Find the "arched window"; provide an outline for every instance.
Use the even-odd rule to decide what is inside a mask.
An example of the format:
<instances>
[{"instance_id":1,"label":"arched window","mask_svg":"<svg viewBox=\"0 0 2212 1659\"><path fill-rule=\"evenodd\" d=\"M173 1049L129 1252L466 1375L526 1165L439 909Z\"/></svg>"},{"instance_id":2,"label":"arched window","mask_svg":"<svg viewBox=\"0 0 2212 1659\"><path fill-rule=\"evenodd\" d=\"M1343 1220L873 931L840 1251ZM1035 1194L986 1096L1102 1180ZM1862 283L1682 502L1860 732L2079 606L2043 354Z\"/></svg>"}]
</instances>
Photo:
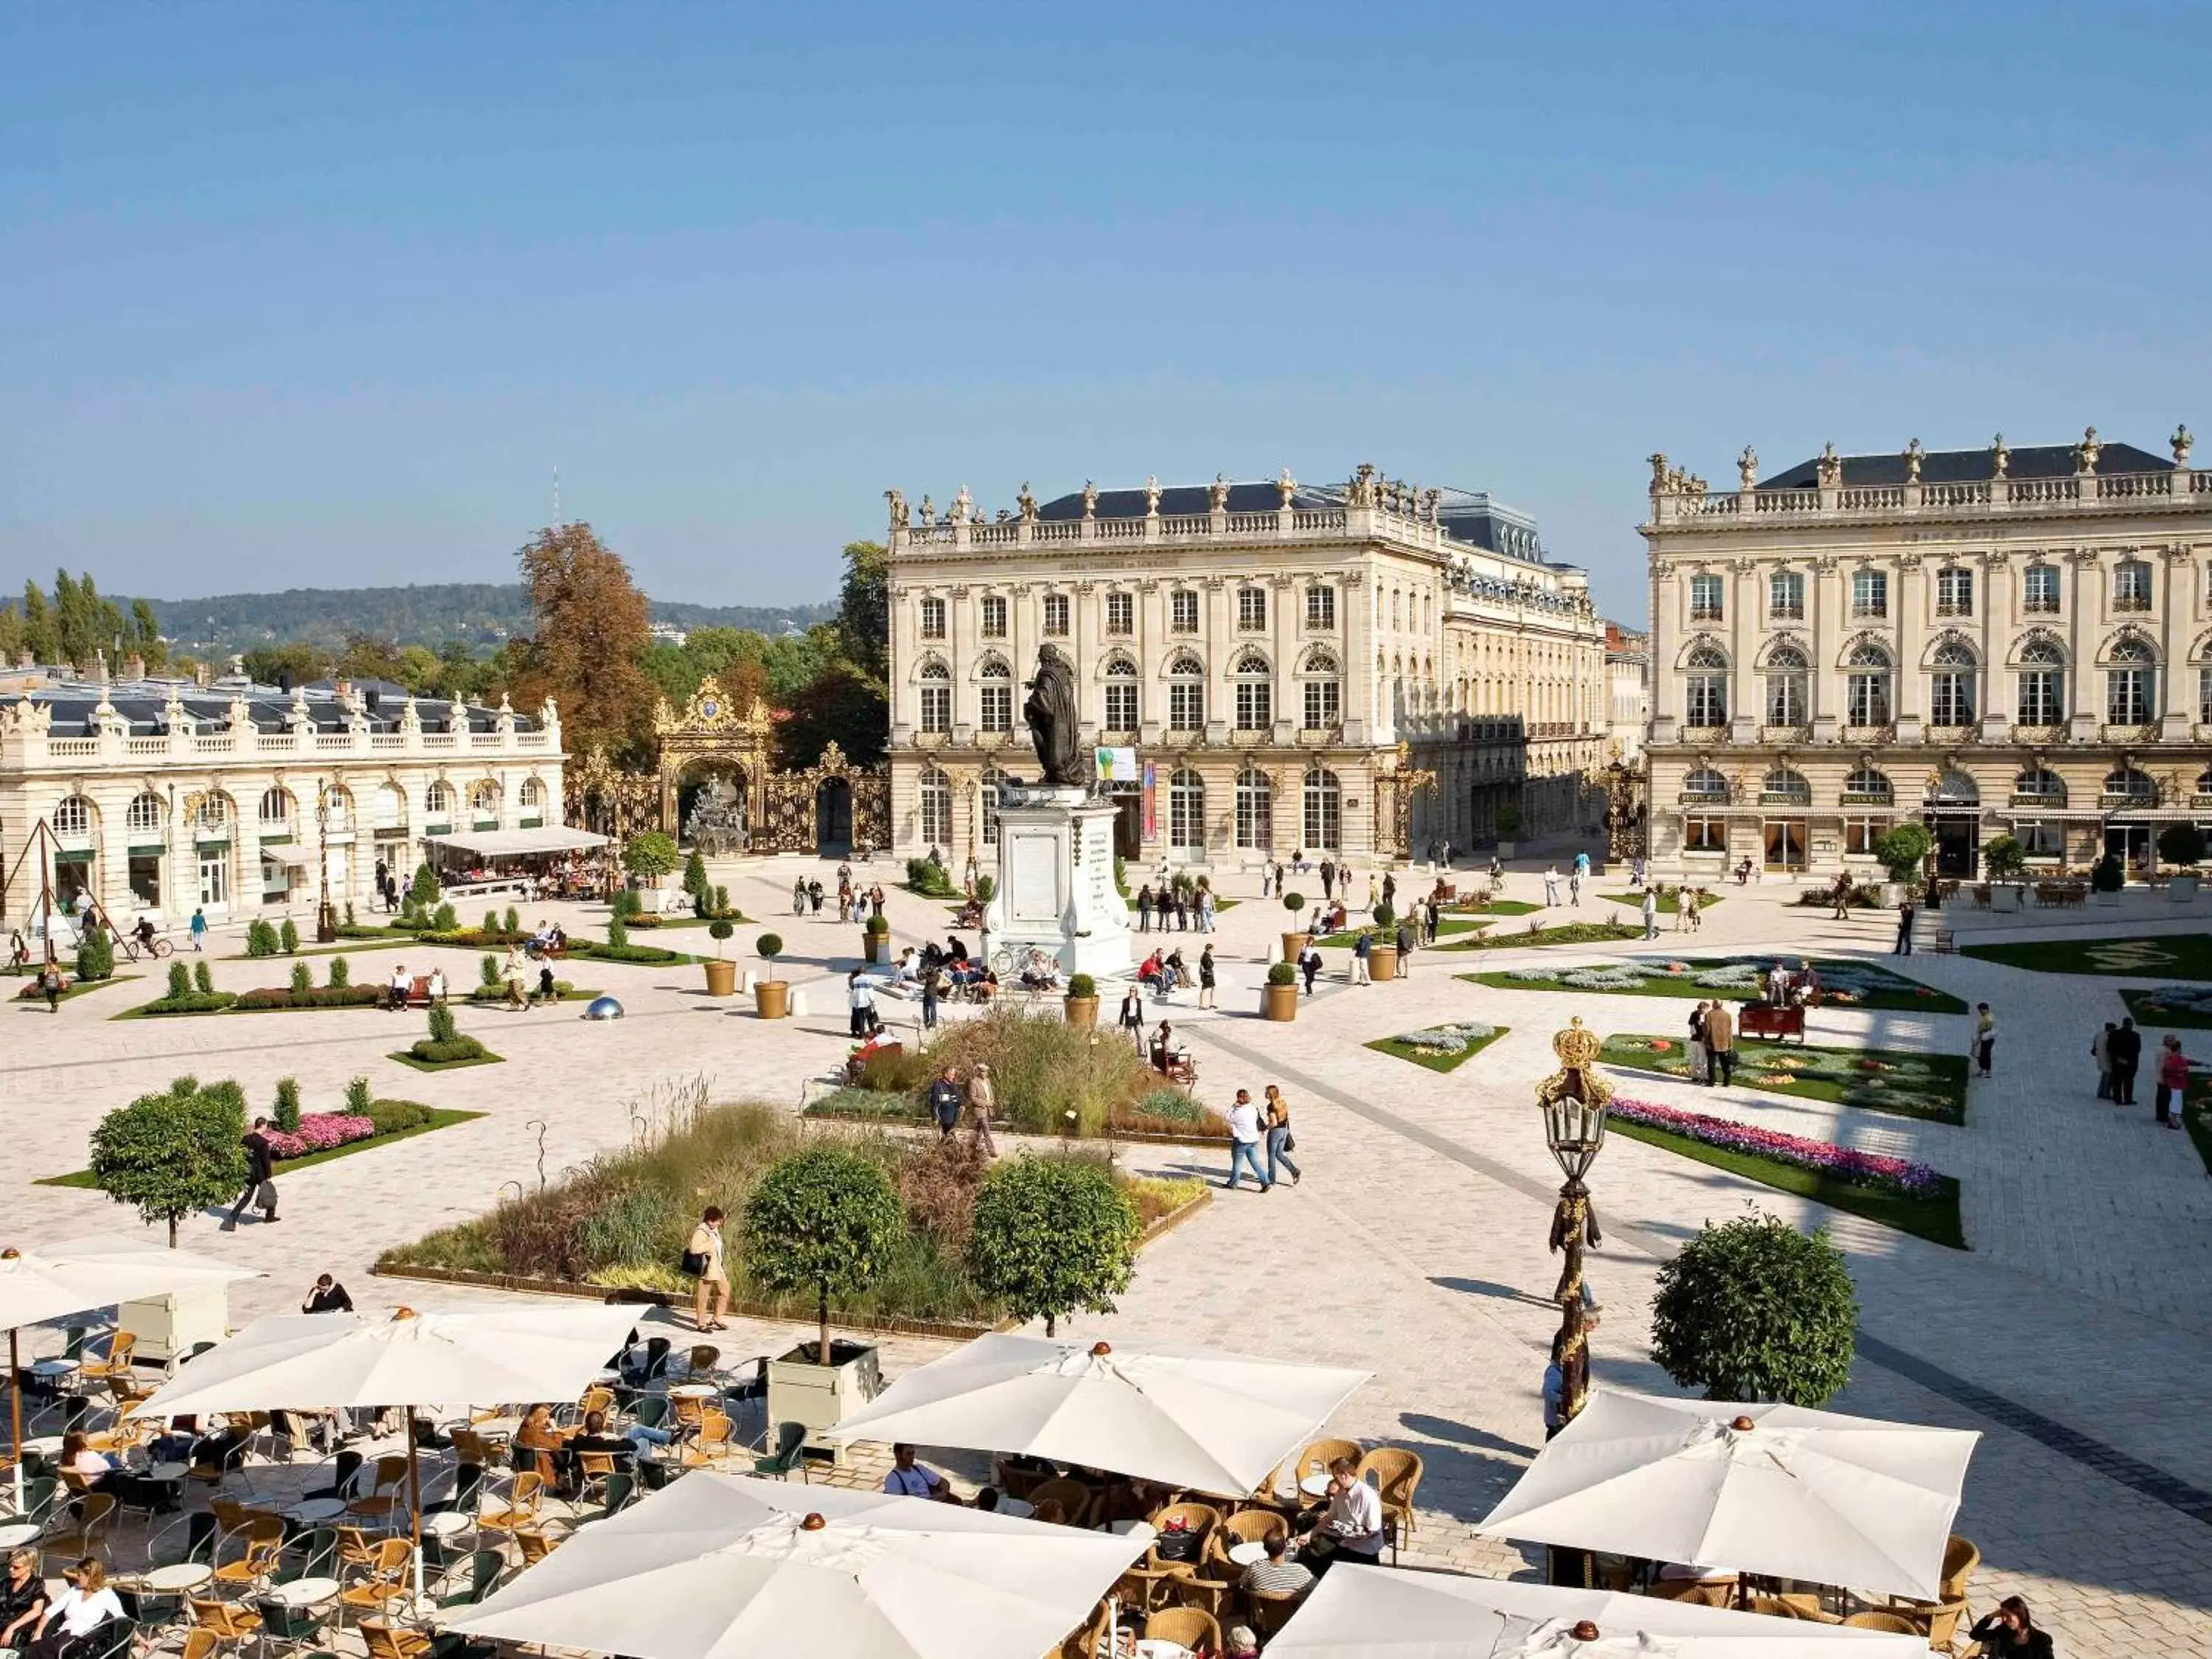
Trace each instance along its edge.
<instances>
[{"instance_id":1,"label":"arched window","mask_svg":"<svg viewBox=\"0 0 2212 1659\"><path fill-rule=\"evenodd\" d=\"M950 779L943 770L933 766L923 770L919 780L919 838L927 845L943 848L951 841L952 794Z\"/></svg>"},{"instance_id":2,"label":"arched window","mask_svg":"<svg viewBox=\"0 0 2212 1659\"><path fill-rule=\"evenodd\" d=\"M1170 779L1169 793L1169 843L1171 850L1182 855L1203 852L1205 836L1205 787L1198 773L1184 767L1175 771Z\"/></svg>"},{"instance_id":3,"label":"arched window","mask_svg":"<svg viewBox=\"0 0 2212 1659\"><path fill-rule=\"evenodd\" d=\"M1730 795L1730 785L1726 776L1716 769L1705 767L1694 769L1685 777L1683 787L1684 795L1699 799L1725 801Z\"/></svg>"},{"instance_id":4,"label":"arched window","mask_svg":"<svg viewBox=\"0 0 2212 1659\"><path fill-rule=\"evenodd\" d=\"M1724 727L1728 720L1728 666L1726 658L1717 649L1705 646L1692 652L1687 660L1686 686L1686 724L1692 728Z\"/></svg>"},{"instance_id":5,"label":"arched window","mask_svg":"<svg viewBox=\"0 0 2212 1659\"><path fill-rule=\"evenodd\" d=\"M1238 775L1236 788L1236 844L1239 849L1267 851L1273 848L1272 807L1273 784L1264 773L1248 764Z\"/></svg>"},{"instance_id":6,"label":"arched window","mask_svg":"<svg viewBox=\"0 0 2212 1659\"><path fill-rule=\"evenodd\" d=\"M921 731L928 733L949 732L951 723L952 691L950 670L941 660L932 659L922 665L920 673L920 703Z\"/></svg>"},{"instance_id":7,"label":"arched window","mask_svg":"<svg viewBox=\"0 0 2212 1659\"><path fill-rule=\"evenodd\" d=\"M1842 794L1844 804L1861 805L1888 805L1893 803L1894 793L1891 781L1885 774L1873 768L1862 767L1849 775L1843 784Z\"/></svg>"},{"instance_id":8,"label":"arched window","mask_svg":"<svg viewBox=\"0 0 2212 1659\"><path fill-rule=\"evenodd\" d=\"M1869 641L1854 648L1847 659L1846 691L1846 720L1850 726L1868 726L1887 725L1891 719L1892 661L1886 649Z\"/></svg>"},{"instance_id":9,"label":"arched window","mask_svg":"<svg viewBox=\"0 0 2212 1659\"><path fill-rule=\"evenodd\" d=\"M1272 690L1273 673L1265 654L1249 649L1239 655L1231 670L1237 730L1253 732L1267 730L1273 723Z\"/></svg>"},{"instance_id":10,"label":"arched window","mask_svg":"<svg viewBox=\"0 0 2212 1659\"><path fill-rule=\"evenodd\" d=\"M449 817L452 809L452 791L444 781L433 781L427 787L425 797L425 809L427 817L434 822Z\"/></svg>"},{"instance_id":11,"label":"arched window","mask_svg":"<svg viewBox=\"0 0 2212 1659\"><path fill-rule=\"evenodd\" d=\"M1197 732L1205 724L1205 684L1203 665L1195 656L1185 653L1177 654L1168 665L1169 728L1177 732Z\"/></svg>"},{"instance_id":12,"label":"arched window","mask_svg":"<svg viewBox=\"0 0 2212 1659\"><path fill-rule=\"evenodd\" d=\"M982 732L1006 732L1012 730L1013 704L1011 669L1004 660L994 658L985 662L981 670L979 725Z\"/></svg>"},{"instance_id":13,"label":"arched window","mask_svg":"<svg viewBox=\"0 0 2212 1659\"><path fill-rule=\"evenodd\" d=\"M1796 726L1809 723L1808 702L1809 665L1803 653L1794 647L1783 646L1773 650L1769 655L1766 671L1767 724L1778 726Z\"/></svg>"},{"instance_id":14,"label":"arched window","mask_svg":"<svg viewBox=\"0 0 2212 1659\"><path fill-rule=\"evenodd\" d=\"M1769 771L1762 781L1761 799L1763 804L1810 806L1811 789L1808 782L1802 775L1786 768L1777 768Z\"/></svg>"},{"instance_id":15,"label":"arched window","mask_svg":"<svg viewBox=\"0 0 2212 1659\"><path fill-rule=\"evenodd\" d=\"M282 828L289 824L292 815L292 802L288 792L281 787L271 787L264 792L260 799L258 812L258 823L264 828Z\"/></svg>"},{"instance_id":16,"label":"arched window","mask_svg":"<svg viewBox=\"0 0 2212 1659\"><path fill-rule=\"evenodd\" d=\"M1342 678L1338 659L1333 652L1317 647L1307 653L1302 673L1304 729L1316 731L1330 729L1341 723Z\"/></svg>"},{"instance_id":17,"label":"arched window","mask_svg":"<svg viewBox=\"0 0 2212 1659\"><path fill-rule=\"evenodd\" d=\"M1118 733L1129 733L1137 731L1140 714L1139 678L1135 662L1125 653L1117 653L1108 661L1105 682L1104 730Z\"/></svg>"},{"instance_id":18,"label":"arched window","mask_svg":"<svg viewBox=\"0 0 2212 1659\"><path fill-rule=\"evenodd\" d=\"M993 768L983 772L981 781L981 838L984 845L996 847L1000 839L1000 788L1010 780L1004 771Z\"/></svg>"},{"instance_id":19,"label":"arched window","mask_svg":"<svg viewBox=\"0 0 2212 1659\"><path fill-rule=\"evenodd\" d=\"M92 803L82 795L71 795L58 803L52 817L52 829L56 835L67 837L83 837L91 836L94 818Z\"/></svg>"},{"instance_id":20,"label":"arched window","mask_svg":"<svg viewBox=\"0 0 2212 1659\"><path fill-rule=\"evenodd\" d=\"M2131 766L2114 769L2105 780L2102 792L2106 803L2120 805L2148 807L2157 805L2158 793L2155 783L2147 774Z\"/></svg>"},{"instance_id":21,"label":"arched window","mask_svg":"<svg viewBox=\"0 0 2212 1659\"><path fill-rule=\"evenodd\" d=\"M202 830L220 830L225 829L229 821L230 804L228 797L218 793L210 793L202 799L196 815L196 827Z\"/></svg>"},{"instance_id":22,"label":"arched window","mask_svg":"<svg viewBox=\"0 0 2212 1659\"><path fill-rule=\"evenodd\" d=\"M487 780L474 785L470 794L470 805L472 814L479 819L497 819L501 805L501 793L495 782Z\"/></svg>"},{"instance_id":23,"label":"arched window","mask_svg":"<svg viewBox=\"0 0 2212 1659\"><path fill-rule=\"evenodd\" d=\"M1337 849L1341 844L1341 791L1338 778L1333 772L1316 768L1305 775L1304 787L1304 845L1309 849Z\"/></svg>"},{"instance_id":24,"label":"arched window","mask_svg":"<svg viewBox=\"0 0 2212 1659\"><path fill-rule=\"evenodd\" d=\"M1933 803L1948 805L1972 805L1980 804L1978 784L1971 775L1954 767L1945 767L1936 775L1925 799Z\"/></svg>"},{"instance_id":25,"label":"arched window","mask_svg":"<svg viewBox=\"0 0 2212 1659\"><path fill-rule=\"evenodd\" d=\"M2110 653L2107 672L2106 723L2118 726L2147 725L2157 718L2155 690L2155 656L2148 643L2138 638L2130 637L2118 641Z\"/></svg>"},{"instance_id":26,"label":"arched window","mask_svg":"<svg viewBox=\"0 0 2212 1659\"><path fill-rule=\"evenodd\" d=\"M542 782L535 778L526 779L520 787L519 803L523 809L536 809L543 805L544 793Z\"/></svg>"},{"instance_id":27,"label":"arched window","mask_svg":"<svg viewBox=\"0 0 2212 1659\"><path fill-rule=\"evenodd\" d=\"M379 787L374 798L373 811L373 827L379 829L402 829L407 822L407 805L404 792L395 784L386 783ZM526 784L525 801L531 799L528 792L532 786Z\"/></svg>"},{"instance_id":28,"label":"arched window","mask_svg":"<svg viewBox=\"0 0 2212 1659\"><path fill-rule=\"evenodd\" d=\"M2206 771L2199 775L2194 785L2194 793L2199 804L2212 796L2212 768L2208 768Z\"/></svg>"},{"instance_id":29,"label":"arched window","mask_svg":"<svg viewBox=\"0 0 2212 1659\"><path fill-rule=\"evenodd\" d=\"M2064 654L2055 641L2032 640L2020 651L2021 665L2018 681L2017 720L2021 726L2043 727L2060 725L2067 719L2064 696Z\"/></svg>"},{"instance_id":30,"label":"arched window","mask_svg":"<svg viewBox=\"0 0 2212 1659\"><path fill-rule=\"evenodd\" d=\"M1976 675L1978 660L1971 647L1954 641L1939 647L1933 656L1930 714L1932 724L1940 726L1966 726L1977 719Z\"/></svg>"},{"instance_id":31,"label":"arched window","mask_svg":"<svg viewBox=\"0 0 2212 1659\"><path fill-rule=\"evenodd\" d=\"M166 817L165 805L161 797L147 790L133 799L126 811L126 830L134 835L158 834L162 830Z\"/></svg>"},{"instance_id":32,"label":"arched window","mask_svg":"<svg viewBox=\"0 0 2212 1659\"><path fill-rule=\"evenodd\" d=\"M2013 792L2015 803L2042 807L2064 807L2068 793L2064 781L2056 774L2045 768L2030 768L2020 773L2014 782Z\"/></svg>"}]
</instances>

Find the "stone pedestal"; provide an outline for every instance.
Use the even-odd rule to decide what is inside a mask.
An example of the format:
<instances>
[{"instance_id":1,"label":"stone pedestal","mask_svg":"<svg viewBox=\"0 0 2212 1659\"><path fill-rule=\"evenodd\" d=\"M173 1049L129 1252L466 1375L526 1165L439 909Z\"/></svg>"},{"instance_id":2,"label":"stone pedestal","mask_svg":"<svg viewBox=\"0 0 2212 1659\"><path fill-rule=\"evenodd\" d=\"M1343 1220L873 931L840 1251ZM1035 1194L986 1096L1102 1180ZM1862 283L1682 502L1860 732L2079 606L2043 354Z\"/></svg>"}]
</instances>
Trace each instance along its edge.
<instances>
[{"instance_id":1,"label":"stone pedestal","mask_svg":"<svg viewBox=\"0 0 2212 1659\"><path fill-rule=\"evenodd\" d=\"M1126 975L1131 969L1129 915L1114 882L1114 805L1074 787L1006 785L1000 793L997 885L985 913L986 959L995 962L1002 947L1017 958L1029 948L1038 949L1056 958L1064 975L1083 972L1099 977Z\"/></svg>"}]
</instances>

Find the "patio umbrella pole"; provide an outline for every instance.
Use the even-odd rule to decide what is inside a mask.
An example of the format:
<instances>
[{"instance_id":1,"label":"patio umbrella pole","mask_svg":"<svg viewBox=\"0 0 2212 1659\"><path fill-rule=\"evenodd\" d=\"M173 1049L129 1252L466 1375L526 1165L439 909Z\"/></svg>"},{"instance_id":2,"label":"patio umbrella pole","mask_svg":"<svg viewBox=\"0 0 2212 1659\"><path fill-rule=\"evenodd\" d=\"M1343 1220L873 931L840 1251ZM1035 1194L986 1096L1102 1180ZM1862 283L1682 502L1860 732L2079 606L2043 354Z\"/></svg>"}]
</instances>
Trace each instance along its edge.
<instances>
[{"instance_id":1,"label":"patio umbrella pole","mask_svg":"<svg viewBox=\"0 0 2212 1659\"><path fill-rule=\"evenodd\" d=\"M406 1407L405 1429L407 1445L409 1493L415 1600L417 1615L421 1614L424 1592L422 1553L422 1525L421 1490L416 1440L415 1407Z\"/></svg>"},{"instance_id":2,"label":"patio umbrella pole","mask_svg":"<svg viewBox=\"0 0 2212 1659\"><path fill-rule=\"evenodd\" d=\"M9 1382L15 1511L20 1516L22 1512L25 1497L23 1469L23 1429L17 1331L11 1328L9 1334Z\"/></svg>"}]
</instances>

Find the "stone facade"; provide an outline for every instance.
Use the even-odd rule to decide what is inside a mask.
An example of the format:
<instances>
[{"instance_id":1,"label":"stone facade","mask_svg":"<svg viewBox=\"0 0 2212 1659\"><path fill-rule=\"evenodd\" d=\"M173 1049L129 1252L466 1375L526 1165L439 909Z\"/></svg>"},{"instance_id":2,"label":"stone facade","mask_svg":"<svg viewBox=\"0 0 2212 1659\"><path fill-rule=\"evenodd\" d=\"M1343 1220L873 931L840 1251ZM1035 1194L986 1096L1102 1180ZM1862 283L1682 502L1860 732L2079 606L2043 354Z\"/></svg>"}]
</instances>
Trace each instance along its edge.
<instances>
[{"instance_id":1,"label":"stone facade","mask_svg":"<svg viewBox=\"0 0 2212 1659\"><path fill-rule=\"evenodd\" d=\"M333 906L368 908L379 858L410 874L427 835L561 824L563 761L558 715L549 702L537 714L414 700L398 687L319 686L284 692L234 679L204 687L178 681L89 682L60 679L27 689L0 708L0 861L8 878L0 921L21 926L40 904L39 861L24 856L40 822L51 826L58 850L51 861L58 902L86 889L120 926L143 914L178 924L200 907L213 922L314 908L326 873Z\"/></svg>"},{"instance_id":2,"label":"stone facade","mask_svg":"<svg viewBox=\"0 0 2212 1659\"><path fill-rule=\"evenodd\" d=\"M1606 658L1608 678L1609 757L1632 763L1642 755L1644 736L1651 714L1651 639L1648 634L1633 632L1609 621L1606 625Z\"/></svg>"},{"instance_id":3,"label":"stone facade","mask_svg":"<svg viewBox=\"0 0 2212 1659\"><path fill-rule=\"evenodd\" d=\"M1041 646L1054 645L1074 664L1084 744L1133 750L1138 778L1118 784L1117 850L1133 863L1235 868L1303 850L1367 859L1422 854L1442 836L1465 848L1495 836L1503 809L1521 812L1522 841L1595 823L1604 803L1588 779L1602 757L1607 720L1603 636L1580 571L1544 560L1532 522L1482 495L1407 487L1363 466L1346 484L1313 489L1293 481L1084 492L1040 505L1024 487L1018 507L988 522L961 491L943 519L926 496L917 514L890 491L892 844L991 864L995 775L1035 774L1020 706Z\"/></svg>"},{"instance_id":4,"label":"stone facade","mask_svg":"<svg viewBox=\"0 0 2212 1659\"><path fill-rule=\"evenodd\" d=\"M2146 871L2157 833L2173 820L2212 821L2212 471L2191 469L2186 428L2173 434L2170 459L2099 439L2092 428L2077 445L1928 453L1916 441L1897 455L1818 457L1759 483L1752 450L1739 458L1740 489L1723 493L1653 456L1649 543L1656 695L1650 733L1652 858L1661 874L1709 878L1745 857L1772 872L1875 873L1871 844L1899 819L1922 818L1936 833L1942 873L1978 874L1981 846L2001 834L2017 836L2039 870L2079 872L2110 848Z\"/></svg>"}]
</instances>

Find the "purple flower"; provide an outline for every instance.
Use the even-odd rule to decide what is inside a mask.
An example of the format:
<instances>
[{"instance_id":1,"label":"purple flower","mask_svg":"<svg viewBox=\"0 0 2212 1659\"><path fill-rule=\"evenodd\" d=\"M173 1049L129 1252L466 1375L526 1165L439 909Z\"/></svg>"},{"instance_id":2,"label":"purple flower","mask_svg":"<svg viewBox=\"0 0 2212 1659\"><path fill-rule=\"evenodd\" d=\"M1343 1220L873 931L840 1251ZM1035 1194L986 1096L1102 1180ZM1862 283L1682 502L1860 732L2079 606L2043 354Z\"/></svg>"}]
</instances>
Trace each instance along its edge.
<instances>
[{"instance_id":1,"label":"purple flower","mask_svg":"<svg viewBox=\"0 0 2212 1659\"><path fill-rule=\"evenodd\" d=\"M269 1131L266 1137L273 1157L276 1161L286 1161L374 1137L377 1132L373 1120L366 1116L346 1114L303 1114L296 1132Z\"/></svg>"},{"instance_id":2,"label":"purple flower","mask_svg":"<svg viewBox=\"0 0 2212 1659\"><path fill-rule=\"evenodd\" d=\"M1617 1097L1611 1109L1614 1117L1660 1128L1710 1146L1761 1156L1875 1188L1891 1190L1914 1199L1932 1199L1940 1193L1943 1176L1930 1166L1911 1160L1865 1152L1644 1101Z\"/></svg>"}]
</instances>

